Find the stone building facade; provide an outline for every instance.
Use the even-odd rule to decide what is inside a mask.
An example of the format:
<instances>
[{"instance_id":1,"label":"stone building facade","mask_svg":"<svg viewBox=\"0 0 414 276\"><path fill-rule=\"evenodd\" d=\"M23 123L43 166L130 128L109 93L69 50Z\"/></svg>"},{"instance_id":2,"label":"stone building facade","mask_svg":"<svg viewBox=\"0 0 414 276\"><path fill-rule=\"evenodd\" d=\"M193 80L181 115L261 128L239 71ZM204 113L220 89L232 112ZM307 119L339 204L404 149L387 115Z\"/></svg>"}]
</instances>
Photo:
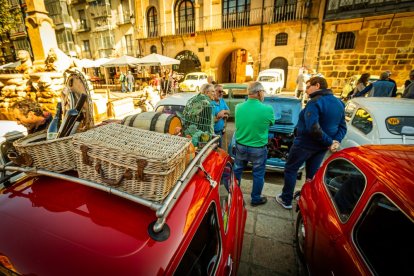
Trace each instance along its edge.
<instances>
[{"instance_id":1,"label":"stone building facade","mask_svg":"<svg viewBox=\"0 0 414 276\"><path fill-rule=\"evenodd\" d=\"M377 75L387 70L391 71L392 77L396 82L398 87L402 87L408 76L410 70L414 69L414 22L413 1L390 2L384 3L379 2L376 6L367 4L351 9L346 6L338 6L338 1L331 0L328 4L322 29L322 36L319 54L318 70L324 74L334 91L339 92L348 78L352 76L367 72ZM355 40L347 45L346 38ZM346 39L341 40L341 36Z\"/></svg>"}]
</instances>

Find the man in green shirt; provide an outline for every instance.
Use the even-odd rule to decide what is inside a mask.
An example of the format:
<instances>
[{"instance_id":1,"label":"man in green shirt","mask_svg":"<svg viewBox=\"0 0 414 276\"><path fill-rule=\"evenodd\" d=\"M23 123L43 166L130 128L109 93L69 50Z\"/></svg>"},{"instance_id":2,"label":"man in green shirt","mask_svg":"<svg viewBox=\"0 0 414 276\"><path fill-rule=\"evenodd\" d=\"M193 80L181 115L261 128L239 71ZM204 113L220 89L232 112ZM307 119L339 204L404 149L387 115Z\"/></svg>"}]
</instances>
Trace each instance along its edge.
<instances>
[{"instance_id":1,"label":"man in green shirt","mask_svg":"<svg viewBox=\"0 0 414 276\"><path fill-rule=\"evenodd\" d=\"M257 82L251 82L248 88L249 93L247 101L236 106L235 113L235 129L236 147L234 173L240 185L242 173L248 162L252 164L253 186L251 194L251 206L257 206L267 203L267 198L261 196L264 183L265 168L267 157L267 150L269 126L273 125L275 121L273 107L263 104L265 91L261 83Z\"/></svg>"}]
</instances>

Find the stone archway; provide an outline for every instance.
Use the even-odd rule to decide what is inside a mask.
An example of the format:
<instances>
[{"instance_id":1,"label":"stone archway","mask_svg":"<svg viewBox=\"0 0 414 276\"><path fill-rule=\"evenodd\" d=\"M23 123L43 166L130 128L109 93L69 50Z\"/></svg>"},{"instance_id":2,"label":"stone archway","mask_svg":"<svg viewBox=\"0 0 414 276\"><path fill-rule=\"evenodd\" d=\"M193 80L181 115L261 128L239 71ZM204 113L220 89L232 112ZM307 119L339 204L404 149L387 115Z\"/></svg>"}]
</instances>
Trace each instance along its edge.
<instances>
[{"instance_id":1,"label":"stone archway","mask_svg":"<svg viewBox=\"0 0 414 276\"><path fill-rule=\"evenodd\" d=\"M269 68L276 68L283 69L285 73L284 86L285 89L286 87L286 86L288 75L288 61L283 57L275 57L271 62L269 66Z\"/></svg>"},{"instance_id":2,"label":"stone archway","mask_svg":"<svg viewBox=\"0 0 414 276\"><path fill-rule=\"evenodd\" d=\"M233 50L227 54L223 57L222 62L218 67L220 68L217 73L217 79L219 83L241 83L246 82L252 80L253 76L253 60L251 54L247 50L242 48L238 48ZM250 70L247 70L249 66Z\"/></svg>"},{"instance_id":3,"label":"stone archway","mask_svg":"<svg viewBox=\"0 0 414 276\"><path fill-rule=\"evenodd\" d=\"M201 71L201 64L199 59L196 54L191 51L185 50L177 54L175 58L181 61L179 65L173 65L172 69L177 72L185 74L193 72L197 72Z\"/></svg>"}]
</instances>

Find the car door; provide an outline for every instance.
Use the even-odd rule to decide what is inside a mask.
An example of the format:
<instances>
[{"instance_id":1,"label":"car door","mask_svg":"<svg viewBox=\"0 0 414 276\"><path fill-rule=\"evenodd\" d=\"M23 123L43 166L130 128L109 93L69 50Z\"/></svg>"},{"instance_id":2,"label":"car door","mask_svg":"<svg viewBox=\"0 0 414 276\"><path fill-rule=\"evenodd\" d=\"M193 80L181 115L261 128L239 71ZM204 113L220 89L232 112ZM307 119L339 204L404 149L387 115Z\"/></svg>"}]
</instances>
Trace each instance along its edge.
<instances>
[{"instance_id":1,"label":"car door","mask_svg":"<svg viewBox=\"0 0 414 276\"><path fill-rule=\"evenodd\" d=\"M311 255L312 261L312 271L317 275L364 275L365 273L363 266L359 264L361 261L356 250L354 248L352 240L352 231L354 222L358 212L356 211L357 207L360 203L366 187L366 178L356 166L347 160L342 158L338 158L333 160L327 165L322 178L320 178L326 191L319 196L320 202L318 202L317 214L315 214L313 242Z\"/></svg>"},{"instance_id":2,"label":"car door","mask_svg":"<svg viewBox=\"0 0 414 276\"><path fill-rule=\"evenodd\" d=\"M221 229L223 249L222 252L222 260L218 271L219 275L235 275L239 264L243 241L244 230L244 226L246 218L246 212L244 207L243 196L241 192L240 187L236 184L232 164L228 161L222 173L221 180L218 187L220 212L222 214L221 221L222 225Z\"/></svg>"}]
</instances>

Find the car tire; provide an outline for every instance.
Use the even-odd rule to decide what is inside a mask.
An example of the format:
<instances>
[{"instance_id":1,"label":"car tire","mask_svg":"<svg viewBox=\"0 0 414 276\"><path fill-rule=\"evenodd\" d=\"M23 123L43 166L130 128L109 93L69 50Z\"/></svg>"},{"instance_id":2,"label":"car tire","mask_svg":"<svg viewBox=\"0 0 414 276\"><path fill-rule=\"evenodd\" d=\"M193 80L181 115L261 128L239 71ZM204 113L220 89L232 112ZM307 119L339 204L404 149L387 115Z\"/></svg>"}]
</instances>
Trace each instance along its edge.
<instances>
[{"instance_id":1,"label":"car tire","mask_svg":"<svg viewBox=\"0 0 414 276\"><path fill-rule=\"evenodd\" d=\"M304 250L305 246L305 226L303 221L303 217L300 211L301 210L299 210L297 215L295 231L295 232L296 252L300 261L304 264L305 262L305 254Z\"/></svg>"}]
</instances>

